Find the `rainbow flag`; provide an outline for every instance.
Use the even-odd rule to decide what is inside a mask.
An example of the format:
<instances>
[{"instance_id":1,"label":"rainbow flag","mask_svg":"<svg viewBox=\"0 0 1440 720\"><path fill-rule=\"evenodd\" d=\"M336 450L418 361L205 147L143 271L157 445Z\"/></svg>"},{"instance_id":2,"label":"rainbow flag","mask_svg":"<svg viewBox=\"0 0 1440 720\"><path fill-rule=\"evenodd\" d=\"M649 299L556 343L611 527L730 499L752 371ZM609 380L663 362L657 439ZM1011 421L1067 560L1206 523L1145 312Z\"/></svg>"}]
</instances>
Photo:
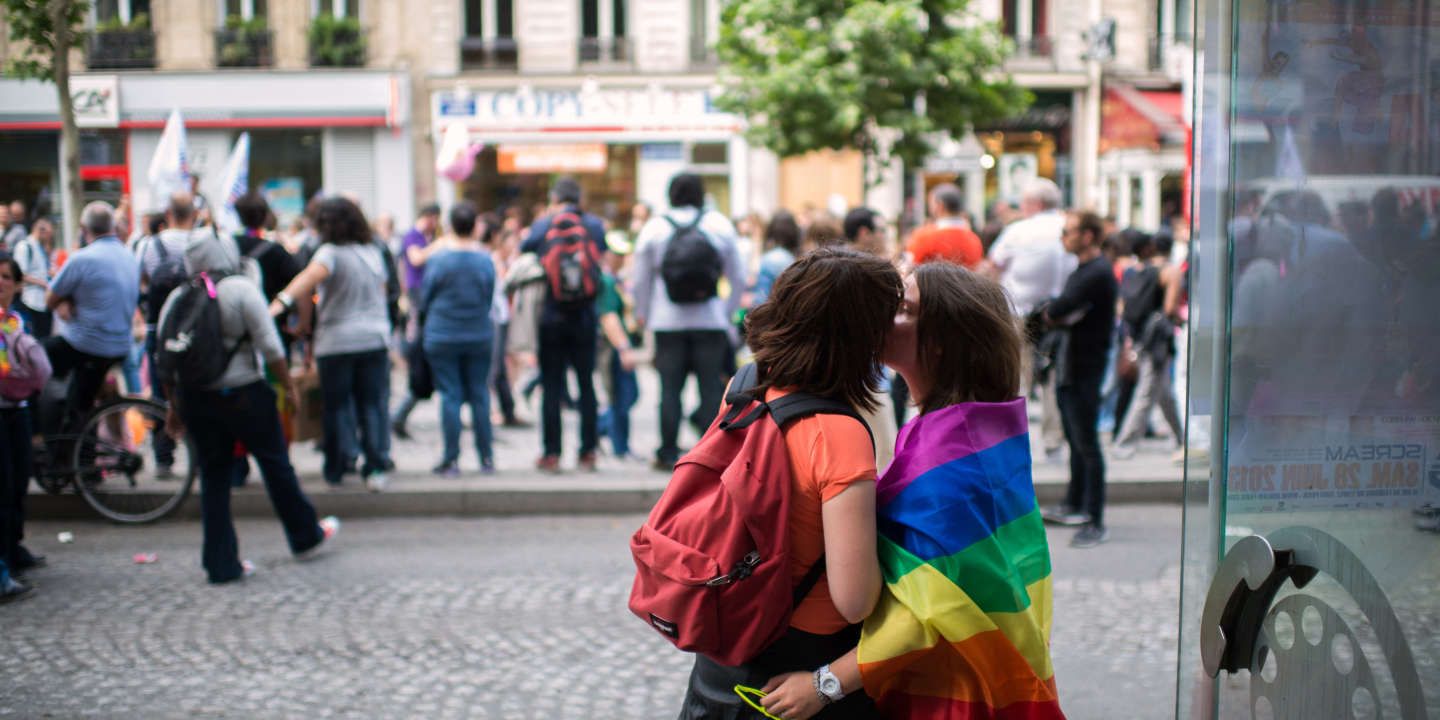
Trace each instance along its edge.
<instances>
[{"instance_id":1,"label":"rainbow flag","mask_svg":"<svg viewBox=\"0 0 1440 720\"><path fill-rule=\"evenodd\" d=\"M922 415L900 430L895 458L877 484L879 553L885 585L878 606L864 625L858 656L864 686L886 716L937 720L1062 718L1048 646L1052 615L1051 567L1047 541L1032 484L1028 427L1023 399L1003 403L965 403Z\"/></svg>"}]
</instances>

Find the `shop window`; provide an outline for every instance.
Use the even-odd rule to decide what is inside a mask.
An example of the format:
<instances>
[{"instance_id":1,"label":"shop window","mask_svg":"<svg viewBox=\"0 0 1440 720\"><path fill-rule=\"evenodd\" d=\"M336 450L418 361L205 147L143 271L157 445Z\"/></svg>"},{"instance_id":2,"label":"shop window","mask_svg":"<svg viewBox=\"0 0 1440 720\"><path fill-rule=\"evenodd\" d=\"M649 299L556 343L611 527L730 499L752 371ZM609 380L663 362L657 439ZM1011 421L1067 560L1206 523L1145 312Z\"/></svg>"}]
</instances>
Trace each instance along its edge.
<instances>
[{"instance_id":1,"label":"shop window","mask_svg":"<svg viewBox=\"0 0 1440 720\"><path fill-rule=\"evenodd\" d=\"M317 130L284 129L273 130L250 130L251 142L249 179L251 188L259 191L266 196L281 223L288 223L301 214L306 201L321 191L323 176L322 131Z\"/></svg>"},{"instance_id":2,"label":"shop window","mask_svg":"<svg viewBox=\"0 0 1440 720\"><path fill-rule=\"evenodd\" d=\"M513 69L518 63L518 50L514 35L514 0L465 0L464 36L461 40L461 64L464 69Z\"/></svg>"},{"instance_id":3,"label":"shop window","mask_svg":"<svg viewBox=\"0 0 1440 720\"><path fill-rule=\"evenodd\" d=\"M695 164L724 164L728 162L728 143L718 142L720 143L697 143L692 146L691 157L691 162Z\"/></svg>"},{"instance_id":4,"label":"shop window","mask_svg":"<svg viewBox=\"0 0 1440 720\"><path fill-rule=\"evenodd\" d=\"M117 131L81 131L79 144L80 166L126 165L126 147L124 134Z\"/></svg>"}]
</instances>

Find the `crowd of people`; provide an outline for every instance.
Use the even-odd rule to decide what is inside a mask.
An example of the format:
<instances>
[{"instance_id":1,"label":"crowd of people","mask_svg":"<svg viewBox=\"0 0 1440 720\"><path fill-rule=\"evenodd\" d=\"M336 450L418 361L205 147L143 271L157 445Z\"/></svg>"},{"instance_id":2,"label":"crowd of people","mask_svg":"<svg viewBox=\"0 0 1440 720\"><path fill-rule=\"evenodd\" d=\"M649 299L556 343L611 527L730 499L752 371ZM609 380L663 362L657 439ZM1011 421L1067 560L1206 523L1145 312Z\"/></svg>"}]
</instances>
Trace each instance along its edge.
<instances>
[{"instance_id":1,"label":"crowd of people","mask_svg":"<svg viewBox=\"0 0 1440 720\"><path fill-rule=\"evenodd\" d=\"M172 404L171 430L217 427L198 438L206 511L205 567L216 583L243 575L228 516L228 488L245 483L251 463L229 450L237 440L254 456L297 553L307 551L339 525L327 519L324 531L294 479L276 418L235 409L222 429L201 418L249 394L245 407L260 407L263 393L294 394L289 368L315 367L323 401L323 480L337 488L352 474L373 493L389 485L392 439L410 440L409 417L418 403L437 393L443 448L432 469L441 478L462 475L462 410L468 405L478 473L531 463L541 472L594 471L602 454L669 472L684 453L683 427L702 433L719 411L727 380L750 354L746 318L767 303L784 271L816 248L840 246L883 260L902 273L932 261L953 264L1000 283L1025 342L1018 382L1040 424L1046 459L1059 463L1068 448L1071 481L1064 505L1045 511L1047 521L1082 526L1074 542L1085 547L1105 540L1103 429L1114 434L1114 457L1132 456L1140 439L1154 433L1150 410L1157 407L1176 443L1181 433L1172 384L1175 329L1184 316L1183 247L1169 234L1119 230L1089 212L1064 212L1058 187L1043 178L1026 187L1017 203L997 202L983 224L968 215L960 189L947 183L928 192L928 221L899 238L880 214L860 206L839 217L814 209L733 220L709 207L700 177L682 173L671 180L667 209L635 204L626 218L591 213L574 178L557 179L544 206L481 208L469 202L426 206L402 234L387 215L370 222L353 198L317 197L297 222L281 228L262 195L246 194L233 206L241 227L220 233L203 198L177 191L164 210L129 218L128 206L88 205L81 220L85 241L67 253L47 217L27 218L22 203L0 206L0 249L15 268L7 318L43 342L56 375L70 379L62 418L45 420L56 429L84 414L113 370L129 392L163 399L188 394L207 401ZM160 376L157 348L166 301L202 269L228 278L219 294L233 368L206 388L175 388ZM0 401L0 413L15 432L0 434L9 463L5 471L4 587L37 562L23 547L23 496L31 473L28 434L44 427L23 402ZM861 405L880 467L887 465L916 395L904 373L880 371L871 401ZM638 373L648 363L659 377L659 446L645 450L632 446L629 416L640 395ZM496 457L494 426L521 428L538 423L543 451L534 459ZM175 441L156 440L156 474L172 473ZM562 416L577 412L579 435L567 462ZM538 417L526 418L518 400L539 390ZM686 412L683 389L693 376L700 403ZM392 405L391 371L397 359L406 369Z\"/></svg>"}]
</instances>

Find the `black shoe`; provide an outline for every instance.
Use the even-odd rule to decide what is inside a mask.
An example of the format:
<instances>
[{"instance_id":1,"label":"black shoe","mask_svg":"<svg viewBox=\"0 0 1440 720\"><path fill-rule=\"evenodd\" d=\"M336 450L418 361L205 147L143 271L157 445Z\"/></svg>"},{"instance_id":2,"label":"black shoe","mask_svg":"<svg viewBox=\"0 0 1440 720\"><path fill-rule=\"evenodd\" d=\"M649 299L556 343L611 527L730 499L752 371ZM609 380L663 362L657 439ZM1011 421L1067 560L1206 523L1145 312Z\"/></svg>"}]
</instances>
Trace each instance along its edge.
<instances>
[{"instance_id":1,"label":"black shoe","mask_svg":"<svg viewBox=\"0 0 1440 720\"><path fill-rule=\"evenodd\" d=\"M1070 527L1085 525L1089 520L1089 516L1065 505L1058 505L1042 510L1042 519L1047 523Z\"/></svg>"},{"instance_id":2,"label":"black shoe","mask_svg":"<svg viewBox=\"0 0 1440 720\"><path fill-rule=\"evenodd\" d=\"M1079 530L1072 539L1070 545L1075 548L1088 548L1096 546L1108 540L1108 531L1104 526L1093 523L1088 523Z\"/></svg>"},{"instance_id":3,"label":"black shoe","mask_svg":"<svg viewBox=\"0 0 1440 720\"><path fill-rule=\"evenodd\" d=\"M657 457L651 464L651 469L660 472L673 472L677 461Z\"/></svg>"},{"instance_id":4,"label":"black shoe","mask_svg":"<svg viewBox=\"0 0 1440 720\"><path fill-rule=\"evenodd\" d=\"M32 554L23 547L19 547L18 553L14 562L10 564L10 569L12 573L17 574L23 573L29 570L46 567L48 563L46 556Z\"/></svg>"},{"instance_id":5,"label":"black shoe","mask_svg":"<svg viewBox=\"0 0 1440 720\"><path fill-rule=\"evenodd\" d=\"M412 440L412 436L409 434L405 424L398 422L392 422L391 427L392 435L396 438L407 441Z\"/></svg>"},{"instance_id":6,"label":"black shoe","mask_svg":"<svg viewBox=\"0 0 1440 720\"><path fill-rule=\"evenodd\" d=\"M0 605L23 598L32 592L33 588L14 579L8 577L2 582L0 582Z\"/></svg>"}]
</instances>

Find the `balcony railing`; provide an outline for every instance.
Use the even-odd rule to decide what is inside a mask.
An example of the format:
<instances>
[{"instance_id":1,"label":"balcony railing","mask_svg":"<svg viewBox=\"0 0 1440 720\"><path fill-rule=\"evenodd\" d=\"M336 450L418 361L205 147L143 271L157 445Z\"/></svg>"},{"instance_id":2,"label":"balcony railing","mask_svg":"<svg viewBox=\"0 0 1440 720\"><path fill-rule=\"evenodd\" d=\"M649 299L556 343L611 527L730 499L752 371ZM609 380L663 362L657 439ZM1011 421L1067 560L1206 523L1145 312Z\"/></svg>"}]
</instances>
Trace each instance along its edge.
<instances>
[{"instance_id":1,"label":"balcony railing","mask_svg":"<svg viewBox=\"0 0 1440 720\"><path fill-rule=\"evenodd\" d=\"M584 63L611 64L622 64L627 65L633 61L633 50L631 42L628 38L612 38L582 37L579 42L579 62Z\"/></svg>"},{"instance_id":2,"label":"balcony railing","mask_svg":"<svg viewBox=\"0 0 1440 720\"><path fill-rule=\"evenodd\" d=\"M1049 59L1054 57L1054 39L1049 36L1031 36L1023 38L1012 38L1016 46L1015 58L1028 58Z\"/></svg>"},{"instance_id":3,"label":"balcony railing","mask_svg":"<svg viewBox=\"0 0 1440 720\"><path fill-rule=\"evenodd\" d=\"M690 62L693 67L702 68L713 68L719 64L718 54L714 46L704 37L697 37L690 38Z\"/></svg>"},{"instance_id":4,"label":"balcony railing","mask_svg":"<svg viewBox=\"0 0 1440 720\"><path fill-rule=\"evenodd\" d=\"M312 67L363 67L366 61L366 41L364 28L354 18L334 18L328 15L318 16L312 23L309 32L309 62Z\"/></svg>"},{"instance_id":5,"label":"balcony railing","mask_svg":"<svg viewBox=\"0 0 1440 720\"><path fill-rule=\"evenodd\" d=\"M272 65L272 33L268 30L259 30L244 27L221 28L215 31L216 63L217 67L266 67Z\"/></svg>"},{"instance_id":6,"label":"balcony railing","mask_svg":"<svg viewBox=\"0 0 1440 720\"><path fill-rule=\"evenodd\" d=\"M1190 35L1161 35L1149 37L1147 69L1153 72L1166 72L1170 67L1168 61L1172 53L1183 51L1176 45L1189 45L1191 41Z\"/></svg>"},{"instance_id":7,"label":"balcony railing","mask_svg":"<svg viewBox=\"0 0 1440 720\"><path fill-rule=\"evenodd\" d=\"M518 67L518 43L512 38L493 38L467 37L461 39L461 69L512 70Z\"/></svg>"},{"instance_id":8,"label":"balcony railing","mask_svg":"<svg viewBox=\"0 0 1440 720\"><path fill-rule=\"evenodd\" d=\"M156 50L154 32L149 29L107 29L94 31L88 36L86 45L87 65L88 69L147 69L155 67Z\"/></svg>"}]
</instances>

